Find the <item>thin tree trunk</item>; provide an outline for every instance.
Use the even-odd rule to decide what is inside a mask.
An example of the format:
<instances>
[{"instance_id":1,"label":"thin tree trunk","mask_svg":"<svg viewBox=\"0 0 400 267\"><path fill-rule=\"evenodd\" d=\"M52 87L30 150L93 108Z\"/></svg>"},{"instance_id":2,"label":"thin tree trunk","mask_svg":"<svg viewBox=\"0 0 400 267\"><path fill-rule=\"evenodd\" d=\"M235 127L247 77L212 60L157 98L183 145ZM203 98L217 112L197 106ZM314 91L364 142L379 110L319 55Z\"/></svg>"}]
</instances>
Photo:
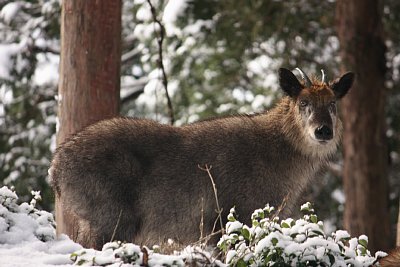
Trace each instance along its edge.
<instances>
[{"instance_id":1,"label":"thin tree trunk","mask_svg":"<svg viewBox=\"0 0 400 267\"><path fill-rule=\"evenodd\" d=\"M357 76L356 82L342 103L342 112L344 123L344 187L346 198L344 217L344 227L353 235L366 234L369 238L369 247L371 251L386 250L391 246L390 223L388 204L388 176L387 171L388 161L385 119L385 104L386 92L384 81L386 69L385 62L385 47L382 35L382 4L377 0L338 0L336 13L337 21L337 27L341 48L342 70L350 70L355 72Z\"/></svg>"},{"instance_id":2,"label":"thin tree trunk","mask_svg":"<svg viewBox=\"0 0 400 267\"><path fill-rule=\"evenodd\" d=\"M119 110L120 65L121 51L121 0L104 1L88 0L68 0L62 2L61 33L61 54L59 88L59 104L58 108L59 126L57 137L57 144L61 144L68 136L97 121L117 115ZM59 202L56 198L56 217L58 233L66 233L73 237L80 231L72 218L65 208L60 206Z\"/></svg>"},{"instance_id":3,"label":"thin tree trunk","mask_svg":"<svg viewBox=\"0 0 400 267\"><path fill-rule=\"evenodd\" d=\"M397 233L396 246L399 247L400 247L400 204L399 206L399 210L397 224Z\"/></svg>"}]
</instances>

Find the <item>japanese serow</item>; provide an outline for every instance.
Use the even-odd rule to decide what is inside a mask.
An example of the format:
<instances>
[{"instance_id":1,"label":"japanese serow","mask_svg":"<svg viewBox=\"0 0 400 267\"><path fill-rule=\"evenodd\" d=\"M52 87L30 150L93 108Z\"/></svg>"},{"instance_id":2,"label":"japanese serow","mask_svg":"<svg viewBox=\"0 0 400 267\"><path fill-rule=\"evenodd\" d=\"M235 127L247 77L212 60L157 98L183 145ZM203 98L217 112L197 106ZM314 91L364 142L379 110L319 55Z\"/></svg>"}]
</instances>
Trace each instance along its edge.
<instances>
[{"instance_id":1,"label":"japanese serow","mask_svg":"<svg viewBox=\"0 0 400 267\"><path fill-rule=\"evenodd\" d=\"M213 119L178 127L163 125L151 120L130 118L117 118L101 121L72 136L58 147L54 155L49 173L53 188L66 220L75 220L75 226L65 230L77 241L86 246L100 247L112 238L147 245L162 242L169 237L185 245L198 240L201 233L207 234L211 232L217 216L216 211L217 207L213 187L205 167L209 167L217 189L219 205L222 210L222 218L226 218L230 208L234 206L241 220L250 219L252 212L268 203L277 207L287 197L286 205L280 216L289 216L301 193L308 183L326 164L336 150L341 137L342 125L337 113L337 101L347 94L354 80L354 74L350 72L331 82L326 82L323 74L322 80L310 79L298 68L302 76L300 82L290 70L281 68L279 72L279 83L286 95L273 109L263 113L252 115L241 115ZM204 226L201 232L199 225L202 220Z\"/></svg>"}]
</instances>

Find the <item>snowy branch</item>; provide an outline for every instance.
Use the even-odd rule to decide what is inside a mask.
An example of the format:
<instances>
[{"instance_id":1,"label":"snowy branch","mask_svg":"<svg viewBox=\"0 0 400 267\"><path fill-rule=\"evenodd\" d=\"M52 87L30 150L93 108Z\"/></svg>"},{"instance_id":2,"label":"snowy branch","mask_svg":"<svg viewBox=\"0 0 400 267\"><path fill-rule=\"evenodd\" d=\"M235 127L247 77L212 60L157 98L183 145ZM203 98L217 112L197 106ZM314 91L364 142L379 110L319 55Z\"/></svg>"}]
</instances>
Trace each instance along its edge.
<instances>
[{"instance_id":1,"label":"snowy branch","mask_svg":"<svg viewBox=\"0 0 400 267\"><path fill-rule=\"evenodd\" d=\"M121 87L121 104L124 104L132 100L137 98L138 96L144 92L144 88L146 84L147 84L149 80L148 77L141 77L141 78L129 83L130 84L126 84Z\"/></svg>"},{"instance_id":2,"label":"snowy branch","mask_svg":"<svg viewBox=\"0 0 400 267\"><path fill-rule=\"evenodd\" d=\"M31 50L35 52L52 53L56 55L60 55L60 50L59 48L55 48L50 46L41 46L33 45L35 46L31 47Z\"/></svg>"},{"instance_id":3,"label":"snowy branch","mask_svg":"<svg viewBox=\"0 0 400 267\"><path fill-rule=\"evenodd\" d=\"M125 53L121 56L121 64L124 64L131 60L140 53L140 50L136 48L133 49Z\"/></svg>"},{"instance_id":4,"label":"snowy branch","mask_svg":"<svg viewBox=\"0 0 400 267\"><path fill-rule=\"evenodd\" d=\"M141 94L144 92L144 88L140 88L142 89L138 89L131 92L122 97L120 101L123 106L126 103L130 102L132 100L136 99Z\"/></svg>"}]
</instances>

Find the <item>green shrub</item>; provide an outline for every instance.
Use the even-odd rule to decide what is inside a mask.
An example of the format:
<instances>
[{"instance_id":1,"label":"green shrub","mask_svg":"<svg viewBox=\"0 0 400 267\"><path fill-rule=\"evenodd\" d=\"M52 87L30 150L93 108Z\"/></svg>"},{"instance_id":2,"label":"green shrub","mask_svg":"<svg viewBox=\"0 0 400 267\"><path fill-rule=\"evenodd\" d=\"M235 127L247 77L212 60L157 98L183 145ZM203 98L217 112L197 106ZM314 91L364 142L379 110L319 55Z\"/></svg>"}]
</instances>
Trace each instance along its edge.
<instances>
[{"instance_id":1,"label":"green shrub","mask_svg":"<svg viewBox=\"0 0 400 267\"><path fill-rule=\"evenodd\" d=\"M218 247L225 253L225 262L231 266L352 266L369 266L375 263L378 257L386 255L382 252L378 252L373 258L367 248L368 239L364 234L358 238L351 238L347 231L339 230L330 235L326 235L323 230L323 222L319 221L310 203L302 205L301 210L304 215L301 219L296 220L290 219L281 220L273 214L275 208L268 205L263 209L256 210L251 216L252 226L250 227L237 220L234 207L228 216L229 221L226 226L226 234L222 237L218 243Z\"/></svg>"}]
</instances>

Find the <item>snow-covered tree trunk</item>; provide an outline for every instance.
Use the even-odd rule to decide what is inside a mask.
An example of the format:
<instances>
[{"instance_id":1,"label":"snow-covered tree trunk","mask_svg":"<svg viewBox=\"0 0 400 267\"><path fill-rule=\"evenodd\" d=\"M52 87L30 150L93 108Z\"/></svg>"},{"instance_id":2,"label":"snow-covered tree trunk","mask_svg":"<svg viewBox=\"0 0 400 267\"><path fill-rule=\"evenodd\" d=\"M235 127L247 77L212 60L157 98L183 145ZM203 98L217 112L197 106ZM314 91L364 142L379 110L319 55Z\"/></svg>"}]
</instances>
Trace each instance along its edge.
<instances>
[{"instance_id":1,"label":"snow-covered tree trunk","mask_svg":"<svg viewBox=\"0 0 400 267\"><path fill-rule=\"evenodd\" d=\"M59 126L57 137L57 144L61 144L68 136L97 121L117 115L119 110L120 69L121 51L121 10L122 4L121 0L106 1L84 0L69 0L62 2L61 35L61 53L58 108ZM58 233L66 233L73 237L79 230L75 224L72 215L66 212L66 207L61 207L56 198L56 217Z\"/></svg>"},{"instance_id":2,"label":"snow-covered tree trunk","mask_svg":"<svg viewBox=\"0 0 400 267\"><path fill-rule=\"evenodd\" d=\"M386 128L385 121L385 103L386 91L384 83L386 69L385 52L385 46L382 36L382 20L383 4L378 0L338 0L336 13L337 19L337 28L341 47L342 71L354 71L357 76L356 82L342 103L342 109L344 125L344 187L346 198L344 217L344 226L353 235L366 234L369 238L371 251L386 250L391 246L393 235L390 234L390 223L388 205L388 151L385 133Z\"/></svg>"}]
</instances>

